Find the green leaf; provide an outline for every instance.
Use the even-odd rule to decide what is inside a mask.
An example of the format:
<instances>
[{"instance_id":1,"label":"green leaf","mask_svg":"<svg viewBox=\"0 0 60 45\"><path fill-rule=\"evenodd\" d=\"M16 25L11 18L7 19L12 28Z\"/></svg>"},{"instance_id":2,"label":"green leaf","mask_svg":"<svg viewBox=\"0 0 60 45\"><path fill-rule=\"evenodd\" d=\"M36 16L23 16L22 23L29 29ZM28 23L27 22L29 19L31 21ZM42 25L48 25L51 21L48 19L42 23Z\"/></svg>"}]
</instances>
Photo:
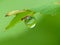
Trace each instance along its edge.
<instances>
[{"instance_id":1,"label":"green leaf","mask_svg":"<svg viewBox=\"0 0 60 45\"><path fill-rule=\"evenodd\" d=\"M32 16L35 12L29 10L25 10L25 11L17 13L16 15L9 24L5 29L7 30L8 29L12 27L20 21L22 20L20 19L26 16Z\"/></svg>"}]
</instances>

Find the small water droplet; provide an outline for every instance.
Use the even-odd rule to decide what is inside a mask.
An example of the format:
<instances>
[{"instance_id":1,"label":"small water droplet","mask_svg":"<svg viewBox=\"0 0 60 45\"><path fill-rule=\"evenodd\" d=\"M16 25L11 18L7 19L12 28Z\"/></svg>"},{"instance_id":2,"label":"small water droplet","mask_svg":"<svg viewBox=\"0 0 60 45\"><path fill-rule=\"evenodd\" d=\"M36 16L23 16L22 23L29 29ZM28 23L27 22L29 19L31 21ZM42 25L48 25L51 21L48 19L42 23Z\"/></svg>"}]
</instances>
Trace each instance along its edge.
<instances>
[{"instance_id":1,"label":"small water droplet","mask_svg":"<svg viewBox=\"0 0 60 45\"><path fill-rule=\"evenodd\" d=\"M26 18L24 18L24 23L25 23L27 27L32 28L34 28L36 25L36 19L35 18L30 16L26 16Z\"/></svg>"}]
</instances>

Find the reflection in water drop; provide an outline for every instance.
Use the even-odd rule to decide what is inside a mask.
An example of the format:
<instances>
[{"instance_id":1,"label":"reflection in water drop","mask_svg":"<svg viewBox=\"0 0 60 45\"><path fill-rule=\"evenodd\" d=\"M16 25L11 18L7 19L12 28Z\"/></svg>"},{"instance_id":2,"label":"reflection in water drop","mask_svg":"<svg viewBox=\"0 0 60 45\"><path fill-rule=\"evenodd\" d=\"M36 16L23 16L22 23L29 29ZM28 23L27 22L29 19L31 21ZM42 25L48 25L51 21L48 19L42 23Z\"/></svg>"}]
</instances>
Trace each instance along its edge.
<instances>
[{"instance_id":1,"label":"reflection in water drop","mask_svg":"<svg viewBox=\"0 0 60 45\"><path fill-rule=\"evenodd\" d=\"M32 28L34 28L36 25L36 19L35 18L30 16L26 16L23 20L24 20L24 24L25 23L27 27Z\"/></svg>"}]
</instances>

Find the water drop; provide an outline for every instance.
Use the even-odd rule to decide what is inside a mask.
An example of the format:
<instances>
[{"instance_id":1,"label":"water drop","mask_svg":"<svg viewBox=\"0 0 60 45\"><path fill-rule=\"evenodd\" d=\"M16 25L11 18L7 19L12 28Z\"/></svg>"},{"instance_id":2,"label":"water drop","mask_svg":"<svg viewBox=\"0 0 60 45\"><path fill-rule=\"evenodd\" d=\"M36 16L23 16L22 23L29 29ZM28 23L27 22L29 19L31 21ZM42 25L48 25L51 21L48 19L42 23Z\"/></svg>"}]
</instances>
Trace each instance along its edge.
<instances>
[{"instance_id":1,"label":"water drop","mask_svg":"<svg viewBox=\"0 0 60 45\"><path fill-rule=\"evenodd\" d=\"M26 16L24 19L24 22L26 26L30 28L34 28L36 25L36 19L35 18L30 16Z\"/></svg>"}]
</instances>

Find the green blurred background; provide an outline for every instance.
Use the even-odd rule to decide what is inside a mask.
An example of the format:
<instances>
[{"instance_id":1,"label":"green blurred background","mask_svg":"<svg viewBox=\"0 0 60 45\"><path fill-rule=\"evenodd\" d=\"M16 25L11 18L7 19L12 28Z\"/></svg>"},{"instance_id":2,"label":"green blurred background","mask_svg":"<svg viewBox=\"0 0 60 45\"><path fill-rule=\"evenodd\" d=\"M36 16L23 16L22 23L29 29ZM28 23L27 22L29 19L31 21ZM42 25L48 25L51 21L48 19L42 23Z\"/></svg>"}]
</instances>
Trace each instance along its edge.
<instances>
[{"instance_id":1,"label":"green blurred background","mask_svg":"<svg viewBox=\"0 0 60 45\"><path fill-rule=\"evenodd\" d=\"M47 29L47 30L43 28L42 29L40 25L41 21L40 23L41 19L41 18L38 12L35 16L37 23L36 27L35 27L32 29L27 29L27 28L23 22L20 22L13 27L6 31L5 30L4 32L5 28L13 18L15 16L5 17L4 17L7 12L14 10L19 10L32 8L39 7L41 5L45 5L45 1L47 3L51 0L1 0L0 3L0 45L59 45L59 39L60 39L57 33L56 34L56 30L52 30L48 29L50 30ZM53 2L54 0L51 1ZM58 32L59 32L59 31L58 30Z\"/></svg>"}]
</instances>

